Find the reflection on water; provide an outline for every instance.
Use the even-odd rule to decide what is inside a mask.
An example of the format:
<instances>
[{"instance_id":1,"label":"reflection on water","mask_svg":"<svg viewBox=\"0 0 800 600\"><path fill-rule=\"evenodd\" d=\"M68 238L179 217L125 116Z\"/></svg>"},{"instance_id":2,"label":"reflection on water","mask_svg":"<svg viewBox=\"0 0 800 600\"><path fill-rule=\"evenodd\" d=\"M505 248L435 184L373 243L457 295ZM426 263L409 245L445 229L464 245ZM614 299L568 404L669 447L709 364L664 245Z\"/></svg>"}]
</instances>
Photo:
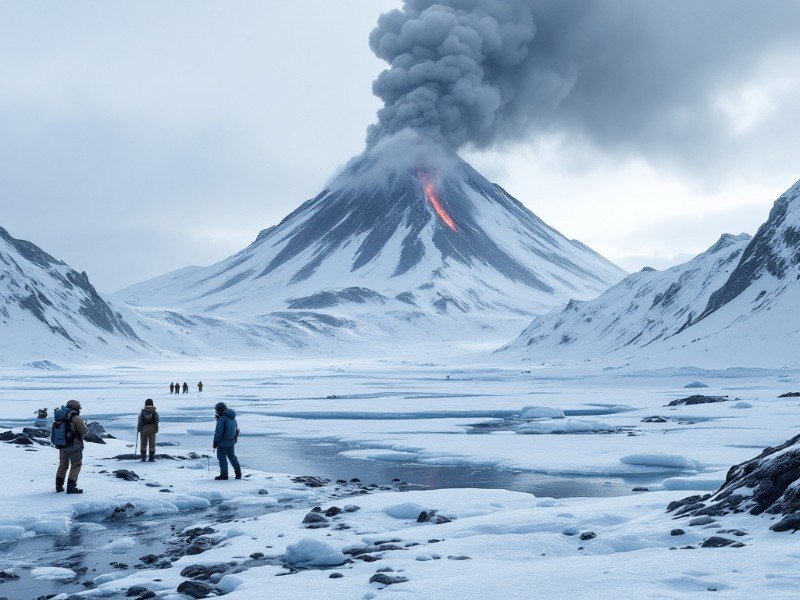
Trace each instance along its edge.
<instances>
[{"instance_id":1,"label":"reflection on water","mask_svg":"<svg viewBox=\"0 0 800 600\"><path fill-rule=\"evenodd\" d=\"M387 484L396 478L423 489L456 488L470 487L514 490L533 494L537 496L558 498L586 496L593 497L607 497L631 494L634 487L660 481L664 477L569 477L503 470L492 467L478 467L466 465L432 465L391 461L363 460L343 456L339 453L352 448L342 443L283 438L265 435L243 437L237 447L237 454L244 467L265 471L318 476L333 480L357 478L366 483ZM209 445L210 439L204 436L186 435L164 436L163 441L178 442L187 447L200 448Z\"/></svg>"}]
</instances>

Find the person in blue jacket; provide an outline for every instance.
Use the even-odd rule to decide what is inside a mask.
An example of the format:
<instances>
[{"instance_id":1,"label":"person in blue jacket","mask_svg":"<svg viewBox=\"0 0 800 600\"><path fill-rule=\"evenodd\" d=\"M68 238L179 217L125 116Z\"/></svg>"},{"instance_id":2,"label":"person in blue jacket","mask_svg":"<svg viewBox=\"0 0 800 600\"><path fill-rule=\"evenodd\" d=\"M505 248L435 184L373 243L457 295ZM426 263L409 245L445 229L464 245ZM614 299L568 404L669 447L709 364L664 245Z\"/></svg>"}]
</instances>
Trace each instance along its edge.
<instances>
[{"instance_id":1,"label":"person in blue jacket","mask_svg":"<svg viewBox=\"0 0 800 600\"><path fill-rule=\"evenodd\" d=\"M235 445L238 440L239 431L237 425L235 412L227 407L225 403L220 402L215 405L217 423L214 436L213 447L216 451L220 467L220 475L214 478L217 480L228 480L228 462L229 460L234 469L236 479L242 479L242 474L239 462L235 454Z\"/></svg>"}]
</instances>

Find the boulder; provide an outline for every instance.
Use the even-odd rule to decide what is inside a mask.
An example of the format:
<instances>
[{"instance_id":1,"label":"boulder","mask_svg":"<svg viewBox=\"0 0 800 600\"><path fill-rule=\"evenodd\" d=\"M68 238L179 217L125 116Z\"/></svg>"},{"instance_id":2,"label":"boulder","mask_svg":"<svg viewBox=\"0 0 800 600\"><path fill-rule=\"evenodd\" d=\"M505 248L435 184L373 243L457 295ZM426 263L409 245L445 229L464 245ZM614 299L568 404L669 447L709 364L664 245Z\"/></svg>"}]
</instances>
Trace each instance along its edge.
<instances>
[{"instance_id":1,"label":"boulder","mask_svg":"<svg viewBox=\"0 0 800 600\"><path fill-rule=\"evenodd\" d=\"M391 585L406 582L408 581L408 578L402 576L394 575L389 575L385 573L376 573L370 578L369 583L377 583L381 585Z\"/></svg>"},{"instance_id":2,"label":"boulder","mask_svg":"<svg viewBox=\"0 0 800 600\"><path fill-rule=\"evenodd\" d=\"M687 397L669 402L667 405L671 407L685 405L694 405L712 403L725 402L729 400L729 396L709 396L700 394L696 394Z\"/></svg>"},{"instance_id":3,"label":"boulder","mask_svg":"<svg viewBox=\"0 0 800 600\"><path fill-rule=\"evenodd\" d=\"M176 591L191 598L199 599L200 598L205 598L213 594L216 595L216 588L208 584L199 581L190 580L182 582L178 587Z\"/></svg>"},{"instance_id":4,"label":"boulder","mask_svg":"<svg viewBox=\"0 0 800 600\"><path fill-rule=\"evenodd\" d=\"M134 472L126 469L121 469L113 471L113 475L118 478L122 479L126 481L139 481L140 477Z\"/></svg>"},{"instance_id":5,"label":"boulder","mask_svg":"<svg viewBox=\"0 0 800 600\"><path fill-rule=\"evenodd\" d=\"M763 514L788 516L800 512L800 485L795 484L800 478L800 434L778 446L767 448L760 454L752 459L731 467L721 488L711 496L694 496L669 504L668 511L678 509L676 516L722 515L745 512L755 515ZM790 518L786 523L787 528L792 522Z\"/></svg>"}]
</instances>

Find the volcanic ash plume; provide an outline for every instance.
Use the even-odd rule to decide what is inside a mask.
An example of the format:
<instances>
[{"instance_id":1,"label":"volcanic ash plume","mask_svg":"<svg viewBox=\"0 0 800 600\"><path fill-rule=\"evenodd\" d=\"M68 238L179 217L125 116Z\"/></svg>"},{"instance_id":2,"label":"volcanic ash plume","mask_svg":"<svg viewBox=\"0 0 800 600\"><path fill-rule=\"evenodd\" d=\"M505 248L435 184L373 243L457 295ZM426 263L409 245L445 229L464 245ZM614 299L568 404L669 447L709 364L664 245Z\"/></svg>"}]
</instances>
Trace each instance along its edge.
<instances>
[{"instance_id":1,"label":"volcanic ash plume","mask_svg":"<svg viewBox=\"0 0 800 600\"><path fill-rule=\"evenodd\" d=\"M375 54L390 65L374 82L373 91L386 104L378 111L378 121L368 132L368 144L410 128L425 138L456 149L466 144L481 147L522 135L538 107L555 104L568 93L572 81L541 66L530 51L536 31L529 0L404 0L403 7L383 14L370 37L370 45Z\"/></svg>"}]
</instances>

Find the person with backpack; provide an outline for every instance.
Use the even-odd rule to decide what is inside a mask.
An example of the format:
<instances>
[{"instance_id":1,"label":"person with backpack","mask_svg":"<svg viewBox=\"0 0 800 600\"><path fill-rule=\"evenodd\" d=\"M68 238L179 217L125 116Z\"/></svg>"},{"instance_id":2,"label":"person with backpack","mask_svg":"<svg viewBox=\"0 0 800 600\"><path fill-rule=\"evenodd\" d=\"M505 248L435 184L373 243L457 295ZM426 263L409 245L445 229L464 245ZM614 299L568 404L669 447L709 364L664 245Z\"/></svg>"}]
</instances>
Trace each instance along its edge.
<instances>
[{"instance_id":1,"label":"person with backpack","mask_svg":"<svg viewBox=\"0 0 800 600\"><path fill-rule=\"evenodd\" d=\"M213 442L213 447L216 451L220 467L220 475L214 478L217 480L228 480L228 462L229 460L234 469L236 479L242 479L242 474L241 469L238 459L235 454L235 445L238 441L239 431L236 420L236 416L235 412L227 407L225 403L220 402L215 405L215 410L217 422Z\"/></svg>"},{"instance_id":2,"label":"person with backpack","mask_svg":"<svg viewBox=\"0 0 800 600\"><path fill-rule=\"evenodd\" d=\"M170 394L173 394L174 392L175 387L173 382L171 382L169 387L170 391Z\"/></svg>"},{"instance_id":3,"label":"person with backpack","mask_svg":"<svg viewBox=\"0 0 800 600\"><path fill-rule=\"evenodd\" d=\"M54 411L54 420L51 430L51 442L59 451L59 464L56 474L56 493L64 491L65 478L68 474L66 494L81 494L84 490L77 488L77 480L81 469L84 443L83 438L88 432L88 428L80 415L81 405L77 400L69 400L66 405Z\"/></svg>"},{"instance_id":4,"label":"person with backpack","mask_svg":"<svg viewBox=\"0 0 800 600\"><path fill-rule=\"evenodd\" d=\"M185 394L189 392L189 387L187 383L185 381L183 384L183 393Z\"/></svg>"},{"instance_id":5,"label":"person with backpack","mask_svg":"<svg viewBox=\"0 0 800 600\"><path fill-rule=\"evenodd\" d=\"M154 406L152 399L146 399L144 407L140 412L137 423L137 432L140 437L140 444L141 462L145 462L146 451L149 450L149 462L155 462L156 438L159 427L159 416Z\"/></svg>"},{"instance_id":6,"label":"person with backpack","mask_svg":"<svg viewBox=\"0 0 800 600\"><path fill-rule=\"evenodd\" d=\"M198 393L202 393L203 389L203 385L202 381L199 381L197 385L198 391Z\"/></svg>"}]
</instances>

